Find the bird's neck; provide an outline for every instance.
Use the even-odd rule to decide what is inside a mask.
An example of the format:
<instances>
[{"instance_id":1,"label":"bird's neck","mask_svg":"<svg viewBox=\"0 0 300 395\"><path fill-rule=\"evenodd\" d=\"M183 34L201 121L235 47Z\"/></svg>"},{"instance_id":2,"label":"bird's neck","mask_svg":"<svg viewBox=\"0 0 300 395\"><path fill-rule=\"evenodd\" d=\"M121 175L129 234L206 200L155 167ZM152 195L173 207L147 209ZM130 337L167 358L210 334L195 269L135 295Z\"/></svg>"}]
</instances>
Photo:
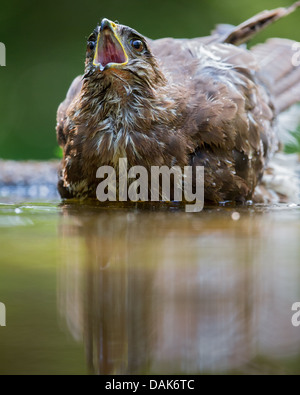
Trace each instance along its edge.
<instances>
[{"instance_id":1,"label":"bird's neck","mask_svg":"<svg viewBox=\"0 0 300 395\"><path fill-rule=\"evenodd\" d=\"M108 89L98 96L92 96L88 93L92 91L89 87L83 88L79 109L75 112L76 124L81 125L81 132L91 148L88 153L95 158L101 159L101 165L117 165L120 158L126 157L131 165L144 164L146 167L148 163L160 165L165 154L168 142L178 127L178 115L180 103L174 99L174 95L163 86L152 89L141 89L135 88L129 91L121 92L117 89Z\"/></svg>"}]
</instances>

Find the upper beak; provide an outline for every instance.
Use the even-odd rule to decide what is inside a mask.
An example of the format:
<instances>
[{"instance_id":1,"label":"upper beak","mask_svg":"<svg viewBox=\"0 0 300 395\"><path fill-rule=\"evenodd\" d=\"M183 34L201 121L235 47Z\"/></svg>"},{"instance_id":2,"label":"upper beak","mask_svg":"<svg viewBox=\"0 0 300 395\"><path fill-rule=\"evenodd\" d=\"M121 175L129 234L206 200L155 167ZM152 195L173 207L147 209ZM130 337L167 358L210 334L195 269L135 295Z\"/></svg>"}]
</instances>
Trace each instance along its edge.
<instances>
[{"instance_id":1,"label":"upper beak","mask_svg":"<svg viewBox=\"0 0 300 395\"><path fill-rule=\"evenodd\" d=\"M98 36L96 49L93 64L96 66L100 66L100 70L102 71L109 68L125 66L128 62L128 57L120 39L117 33L117 25L107 19L103 19L101 23L99 34Z\"/></svg>"}]
</instances>

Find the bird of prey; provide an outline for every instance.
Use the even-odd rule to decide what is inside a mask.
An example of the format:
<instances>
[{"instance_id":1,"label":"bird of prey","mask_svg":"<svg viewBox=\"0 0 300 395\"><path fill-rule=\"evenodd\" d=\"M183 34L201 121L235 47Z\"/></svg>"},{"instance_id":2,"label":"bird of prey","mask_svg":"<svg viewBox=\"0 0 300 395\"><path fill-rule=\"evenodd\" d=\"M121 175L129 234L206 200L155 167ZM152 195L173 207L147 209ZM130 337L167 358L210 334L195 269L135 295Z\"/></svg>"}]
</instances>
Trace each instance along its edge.
<instances>
[{"instance_id":1,"label":"bird of prey","mask_svg":"<svg viewBox=\"0 0 300 395\"><path fill-rule=\"evenodd\" d=\"M96 198L96 189L99 182L96 178L97 169L102 166L118 166L119 158L127 158L129 166L144 166L147 170L154 166L180 166L205 166L205 202L215 203L227 201L246 202L252 199L271 158L279 149L277 117L292 105L300 101L300 68L292 60L295 55L295 41L283 39L272 39L248 50L245 44L257 33L278 19L289 14L300 6L298 1L291 7L262 12L238 26L220 25L210 36L192 39L180 39L166 38L152 41L129 27L103 19L88 39L84 75L76 78L72 84L65 100L59 107L57 121L57 139L64 152L58 187L62 198Z\"/></svg>"}]
</instances>

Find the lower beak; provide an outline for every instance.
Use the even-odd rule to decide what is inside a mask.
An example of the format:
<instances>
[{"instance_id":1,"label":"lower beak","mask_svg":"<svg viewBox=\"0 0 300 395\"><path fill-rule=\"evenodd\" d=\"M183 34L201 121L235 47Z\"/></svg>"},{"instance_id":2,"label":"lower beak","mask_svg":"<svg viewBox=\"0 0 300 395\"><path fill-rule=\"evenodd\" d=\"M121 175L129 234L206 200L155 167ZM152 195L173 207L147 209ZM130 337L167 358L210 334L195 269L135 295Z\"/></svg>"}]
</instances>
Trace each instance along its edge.
<instances>
[{"instance_id":1,"label":"lower beak","mask_svg":"<svg viewBox=\"0 0 300 395\"><path fill-rule=\"evenodd\" d=\"M104 19L101 24L100 31L98 37L94 60L93 63L95 66L99 66L101 71L110 68L119 68L126 65L128 62L128 57L119 37L118 37L116 29L117 25L107 19Z\"/></svg>"}]
</instances>

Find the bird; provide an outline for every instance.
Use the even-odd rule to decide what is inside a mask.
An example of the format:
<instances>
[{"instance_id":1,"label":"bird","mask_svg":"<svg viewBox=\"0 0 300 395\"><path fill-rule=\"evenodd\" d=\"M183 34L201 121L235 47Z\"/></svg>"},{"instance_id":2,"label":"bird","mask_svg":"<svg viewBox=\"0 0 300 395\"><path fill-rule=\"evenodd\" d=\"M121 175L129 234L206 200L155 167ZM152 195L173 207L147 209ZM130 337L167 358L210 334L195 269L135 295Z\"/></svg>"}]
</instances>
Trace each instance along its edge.
<instances>
[{"instance_id":1,"label":"bird","mask_svg":"<svg viewBox=\"0 0 300 395\"><path fill-rule=\"evenodd\" d=\"M204 185L205 203L217 204L225 201L241 203L252 201L271 159L280 149L278 118L285 111L300 100L300 66L292 61L297 43L293 40L274 38L250 48L246 45L254 36L271 24L295 11L300 5L299 1L289 7L261 12L238 26L219 25L209 36L191 39L166 38L151 40L130 27L103 18L88 38L84 73L73 81L65 99L59 107L57 115L57 140L63 151L63 157L59 173L58 191L63 199L95 199L98 182L96 177L97 169L102 166L118 167L119 159L126 158L130 166L142 166L148 170L153 166L205 167Z\"/></svg>"}]
</instances>

